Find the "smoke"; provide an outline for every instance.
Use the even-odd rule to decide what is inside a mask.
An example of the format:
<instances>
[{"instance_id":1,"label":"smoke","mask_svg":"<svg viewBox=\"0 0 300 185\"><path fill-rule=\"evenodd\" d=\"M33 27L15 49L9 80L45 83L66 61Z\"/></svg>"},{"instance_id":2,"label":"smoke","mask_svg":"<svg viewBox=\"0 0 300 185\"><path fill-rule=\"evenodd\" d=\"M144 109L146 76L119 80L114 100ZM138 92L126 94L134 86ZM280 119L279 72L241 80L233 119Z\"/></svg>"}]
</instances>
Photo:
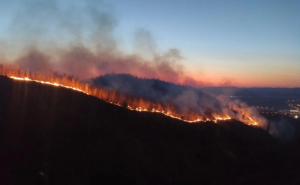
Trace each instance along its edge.
<instances>
[{"instance_id":1,"label":"smoke","mask_svg":"<svg viewBox=\"0 0 300 185\"><path fill-rule=\"evenodd\" d=\"M151 32L145 29L138 29L134 35L133 42L135 53L127 53L123 51L115 31L118 25L118 22L111 7L101 1L94 1L90 0L72 3L74 1L60 1L56 0L50 1L31 0L27 1L15 1L19 5L16 10L7 31L9 36L5 38L1 38L1 42L6 46L1 48L0 54L5 53L5 60L19 65L24 69L31 71L37 71L48 74L56 71L78 77L79 79L84 80L108 74L129 74L142 78L158 79L179 84L189 85L198 87L203 86L212 85L210 82L198 80L190 76L182 64L184 58L178 48L171 48L165 51L160 51L152 36ZM258 112L254 109L241 102L231 101L222 98L214 97L200 90L191 87L177 86L174 84L161 84L164 82L151 80L131 84L121 80L113 82L110 88L127 93L135 93L135 95L152 99L163 102L171 102L183 112L192 110L208 117L212 114L225 114L247 123L245 115L259 121L265 128L265 120L259 116ZM223 85L232 85L232 79L224 79Z\"/></svg>"},{"instance_id":2,"label":"smoke","mask_svg":"<svg viewBox=\"0 0 300 185\"><path fill-rule=\"evenodd\" d=\"M254 120L259 126L260 127L266 130L268 126L268 122L267 119L260 115L260 114L256 108L248 106L246 103L242 102L239 100L231 100L227 97L223 96L218 96L217 99L221 101L223 104L228 106L230 108L225 111L229 111L228 114L240 121L246 123L253 123ZM251 118L250 120L248 119Z\"/></svg>"},{"instance_id":3,"label":"smoke","mask_svg":"<svg viewBox=\"0 0 300 185\"><path fill-rule=\"evenodd\" d=\"M51 58L43 53L42 53L37 50L33 49L31 49L26 55L17 59L16 62L22 69L30 71L37 71L42 73L43 74L48 74L53 73L53 64L51 64Z\"/></svg>"},{"instance_id":4,"label":"smoke","mask_svg":"<svg viewBox=\"0 0 300 185\"><path fill-rule=\"evenodd\" d=\"M89 0L75 3L56 1L45 1L31 0L29 1L16 1L19 7L15 12L7 31L9 36L1 39L6 43L6 47L1 49L1 53L5 53L7 59L12 63L16 63L27 70L45 72L57 71L79 77L82 81L90 78L112 73L125 73L144 78L155 78L176 83L198 86L210 84L190 77L182 64L183 59L180 50L176 48L171 48L165 51L159 51L157 46L150 31L140 28L135 32L133 40L134 53L123 52L118 37L115 32L118 22L113 12L113 8L101 1L93 1Z\"/></svg>"},{"instance_id":5,"label":"smoke","mask_svg":"<svg viewBox=\"0 0 300 185\"><path fill-rule=\"evenodd\" d=\"M189 111L195 112L199 114L204 118L221 117L225 115L230 116L230 117L241 121L247 124L253 124L255 121L262 129L267 129L267 120L259 114L256 108L249 106L241 101L228 99L227 96L219 95L220 96L215 95L209 91L207 92L202 89L188 86L183 86L161 81L156 79L140 79L127 74L112 75L112 74L103 76L93 79L95 85L109 90L113 90L127 94L129 94L156 102L171 102L175 108L185 115L189 115Z\"/></svg>"},{"instance_id":6,"label":"smoke","mask_svg":"<svg viewBox=\"0 0 300 185\"><path fill-rule=\"evenodd\" d=\"M293 125L288 121L284 119L280 118L282 119L279 121L272 121L270 122L269 131L273 136L283 140L289 140L293 137L295 129Z\"/></svg>"},{"instance_id":7,"label":"smoke","mask_svg":"<svg viewBox=\"0 0 300 185\"><path fill-rule=\"evenodd\" d=\"M157 46L151 34L148 30L141 28L137 30L134 36L134 48L136 52L137 53L142 56L143 56L148 59L151 59L157 52Z\"/></svg>"}]
</instances>

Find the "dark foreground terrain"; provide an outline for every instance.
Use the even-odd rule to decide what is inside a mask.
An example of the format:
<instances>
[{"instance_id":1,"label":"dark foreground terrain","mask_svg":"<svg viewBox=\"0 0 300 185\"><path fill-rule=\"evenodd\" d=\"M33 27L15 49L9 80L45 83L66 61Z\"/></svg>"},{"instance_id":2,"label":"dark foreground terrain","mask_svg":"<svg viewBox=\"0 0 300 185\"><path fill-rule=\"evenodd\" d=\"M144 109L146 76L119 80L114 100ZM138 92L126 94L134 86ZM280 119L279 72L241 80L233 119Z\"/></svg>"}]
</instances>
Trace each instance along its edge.
<instances>
[{"instance_id":1,"label":"dark foreground terrain","mask_svg":"<svg viewBox=\"0 0 300 185\"><path fill-rule=\"evenodd\" d=\"M295 139L286 144L276 140L266 132L258 128L247 126L237 121L214 123L188 124L159 114L135 112L106 103L96 98L66 89L43 85L32 82L24 82L16 81L0 76L0 184L125 184L252 184L300 184L300 158L299 141Z\"/></svg>"}]
</instances>

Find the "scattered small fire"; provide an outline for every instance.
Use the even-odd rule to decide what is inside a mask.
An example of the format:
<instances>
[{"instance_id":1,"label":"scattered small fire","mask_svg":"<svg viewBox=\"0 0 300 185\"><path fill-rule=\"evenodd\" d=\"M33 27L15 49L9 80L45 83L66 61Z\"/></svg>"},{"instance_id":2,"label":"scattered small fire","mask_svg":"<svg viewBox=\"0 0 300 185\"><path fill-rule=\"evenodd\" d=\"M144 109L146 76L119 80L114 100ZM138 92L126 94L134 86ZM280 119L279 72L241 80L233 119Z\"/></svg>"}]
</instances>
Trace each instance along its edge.
<instances>
[{"instance_id":1,"label":"scattered small fire","mask_svg":"<svg viewBox=\"0 0 300 185\"><path fill-rule=\"evenodd\" d=\"M104 89L99 88L81 84L80 82L73 77L67 76L66 75L62 76L48 75L50 76L43 75L39 73L31 73L27 71L22 71L17 67L13 67L5 66L0 64L0 75L7 76L15 80L26 81L30 81L50 85L57 87L62 87L70 89L84 93L88 95L94 96L107 102L118 106L125 107L130 110L134 111L143 112L147 112L160 113L170 117L184 121L190 123L203 122L212 121L216 123L219 121L229 120L232 119L229 115L219 115L215 114L208 117L205 117L195 112L191 111L187 114L183 114L176 110L171 103L163 104L146 100L141 98L137 98L132 96L118 93L114 91L108 91ZM243 122L250 125L257 125L259 124L250 117L246 117L247 121Z\"/></svg>"}]
</instances>

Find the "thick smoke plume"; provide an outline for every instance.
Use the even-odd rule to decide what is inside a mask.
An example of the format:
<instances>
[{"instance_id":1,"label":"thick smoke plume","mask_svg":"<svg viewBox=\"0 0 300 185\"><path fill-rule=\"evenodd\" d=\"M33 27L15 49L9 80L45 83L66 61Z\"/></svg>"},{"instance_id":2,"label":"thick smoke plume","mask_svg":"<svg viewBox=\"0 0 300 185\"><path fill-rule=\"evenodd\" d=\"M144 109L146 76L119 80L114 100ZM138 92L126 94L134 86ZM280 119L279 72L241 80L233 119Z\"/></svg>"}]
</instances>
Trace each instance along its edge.
<instances>
[{"instance_id":1,"label":"thick smoke plume","mask_svg":"<svg viewBox=\"0 0 300 185\"><path fill-rule=\"evenodd\" d=\"M123 52L119 43L118 36L114 33L117 26L117 21L113 14L112 8L102 2L90 1L84 1L79 5L73 2L71 7L63 7L64 4L58 1L32 1L20 2L20 8L14 16L8 30L10 34L9 38L1 38L6 47L1 48L1 53L5 53L6 62L15 62L24 68L32 71L49 72L57 71L70 74L78 77L84 80L101 75L113 73L127 73L135 76L149 78L156 78L167 81L183 84L202 86L209 84L189 77L181 64L182 57L180 51L174 47L166 51L158 51L150 32L144 29L138 29L134 35L133 42L135 52L130 54Z\"/></svg>"}]
</instances>

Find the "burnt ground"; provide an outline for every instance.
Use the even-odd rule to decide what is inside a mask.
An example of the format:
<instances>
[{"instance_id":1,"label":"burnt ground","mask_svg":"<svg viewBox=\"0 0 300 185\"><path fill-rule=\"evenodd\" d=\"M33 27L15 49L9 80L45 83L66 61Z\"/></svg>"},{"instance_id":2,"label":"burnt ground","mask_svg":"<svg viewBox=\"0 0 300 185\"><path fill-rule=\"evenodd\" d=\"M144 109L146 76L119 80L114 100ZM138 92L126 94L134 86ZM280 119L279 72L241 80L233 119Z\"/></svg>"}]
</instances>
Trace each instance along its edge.
<instances>
[{"instance_id":1,"label":"burnt ground","mask_svg":"<svg viewBox=\"0 0 300 185\"><path fill-rule=\"evenodd\" d=\"M6 77L0 76L0 184L163 184L273 184L300 184L300 157L299 139L295 138L287 142L277 140L263 130L245 125L237 121L230 121L215 123L190 124L155 113L140 113L110 104L88 95L70 90L31 82L14 81Z\"/></svg>"}]
</instances>

